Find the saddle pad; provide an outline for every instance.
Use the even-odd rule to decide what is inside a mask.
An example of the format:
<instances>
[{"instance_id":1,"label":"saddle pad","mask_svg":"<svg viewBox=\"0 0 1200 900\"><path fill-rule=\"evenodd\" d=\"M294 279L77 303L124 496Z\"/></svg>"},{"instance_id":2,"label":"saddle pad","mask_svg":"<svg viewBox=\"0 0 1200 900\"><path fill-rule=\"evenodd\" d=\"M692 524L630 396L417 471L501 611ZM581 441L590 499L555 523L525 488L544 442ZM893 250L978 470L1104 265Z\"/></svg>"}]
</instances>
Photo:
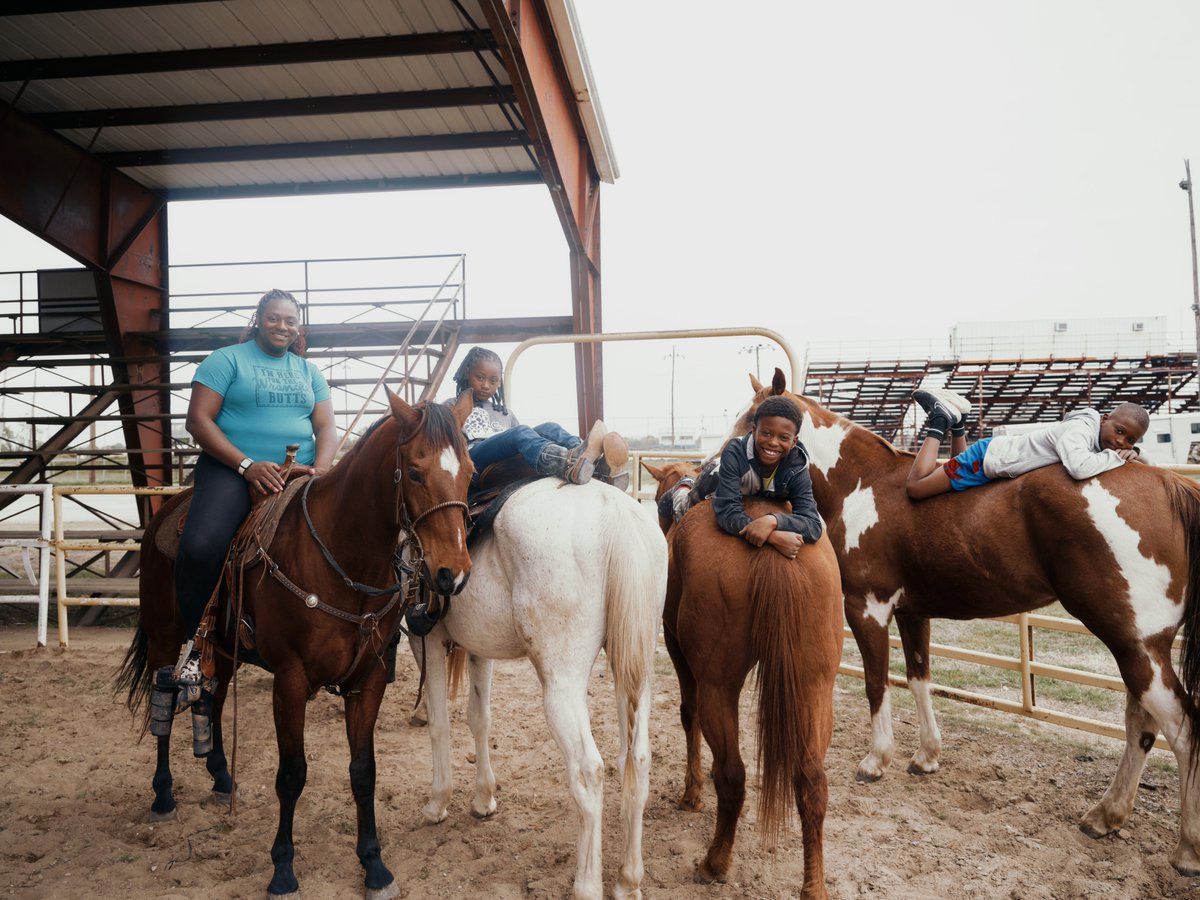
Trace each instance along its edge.
<instances>
[{"instance_id":1,"label":"saddle pad","mask_svg":"<svg viewBox=\"0 0 1200 900\"><path fill-rule=\"evenodd\" d=\"M188 509L194 492L192 487L168 499L158 514L157 528L154 538L157 549L168 559L176 560L182 532Z\"/></svg>"}]
</instances>

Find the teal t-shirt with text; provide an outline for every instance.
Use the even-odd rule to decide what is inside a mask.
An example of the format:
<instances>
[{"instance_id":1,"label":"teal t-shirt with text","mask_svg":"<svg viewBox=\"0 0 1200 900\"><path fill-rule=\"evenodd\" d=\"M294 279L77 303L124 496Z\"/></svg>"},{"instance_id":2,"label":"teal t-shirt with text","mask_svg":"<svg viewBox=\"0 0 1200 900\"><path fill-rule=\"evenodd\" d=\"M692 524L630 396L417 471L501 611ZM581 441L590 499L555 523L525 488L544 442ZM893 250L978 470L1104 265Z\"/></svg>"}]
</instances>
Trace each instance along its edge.
<instances>
[{"instance_id":1,"label":"teal t-shirt with text","mask_svg":"<svg viewBox=\"0 0 1200 900\"><path fill-rule=\"evenodd\" d=\"M316 403L330 398L330 389L315 365L289 351L282 357L270 356L252 340L218 349L200 364L192 381L221 394L223 401L215 423L235 446L252 459L283 463L288 443L300 443L297 461L310 466L316 457L311 414Z\"/></svg>"}]
</instances>

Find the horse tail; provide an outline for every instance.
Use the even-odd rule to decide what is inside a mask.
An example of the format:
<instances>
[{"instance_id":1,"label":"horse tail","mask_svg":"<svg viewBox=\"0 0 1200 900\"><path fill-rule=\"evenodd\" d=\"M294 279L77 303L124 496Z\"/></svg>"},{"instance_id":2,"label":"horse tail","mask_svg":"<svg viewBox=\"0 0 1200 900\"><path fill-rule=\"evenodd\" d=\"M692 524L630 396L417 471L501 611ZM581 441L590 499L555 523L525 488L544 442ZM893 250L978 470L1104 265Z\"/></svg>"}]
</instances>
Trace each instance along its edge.
<instances>
[{"instance_id":1,"label":"horse tail","mask_svg":"<svg viewBox=\"0 0 1200 900\"><path fill-rule=\"evenodd\" d=\"M126 706L135 717L141 710L143 731L148 727L150 711L149 705L146 701L150 693L151 675L148 665L148 637L140 622L127 652L114 680L114 690L119 693L123 690L127 692Z\"/></svg>"},{"instance_id":2,"label":"horse tail","mask_svg":"<svg viewBox=\"0 0 1200 900\"><path fill-rule=\"evenodd\" d=\"M448 681L447 698L450 703L456 700L464 678L469 657L467 650L454 644L447 656L447 675Z\"/></svg>"},{"instance_id":3,"label":"horse tail","mask_svg":"<svg viewBox=\"0 0 1200 900\"><path fill-rule=\"evenodd\" d=\"M1186 695L1185 712L1190 740L1190 765L1194 769L1200 757L1200 666L1200 571L1200 483L1174 474L1168 481L1168 490L1173 513L1184 529L1188 560L1188 574L1184 599L1179 676Z\"/></svg>"},{"instance_id":4,"label":"horse tail","mask_svg":"<svg viewBox=\"0 0 1200 900\"><path fill-rule=\"evenodd\" d=\"M751 609L751 642L757 658L757 731L758 761L761 783L757 813L763 841L774 845L791 815L793 791L804 777L823 782L824 758L832 728L832 687L840 655L840 590L831 590L826 583L829 565L836 573L836 562L826 558L815 548L802 550L801 559L789 560L767 547L751 553L749 572L749 594ZM836 636L822 633L836 627Z\"/></svg>"},{"instance_id":5,"label":"horse tail","mask_svg":"<svg viewBox=\"0 0 1200 900\"><path fill-rule=\"evenodd\" d=\"M600 544L606 552L605 649L618 697L625 705L624 733L628 737L622 779L622 807L627 834L631 834L629 819L634 815L637 786L637 747L649 739L639 731L639 712L644 695L649 700L659 626L665 597L667 558L665 540L656 524L631 502L605 503L606 512L629 509L629 513L621 515L606 514Z\"/></svg>"}]
</instances>

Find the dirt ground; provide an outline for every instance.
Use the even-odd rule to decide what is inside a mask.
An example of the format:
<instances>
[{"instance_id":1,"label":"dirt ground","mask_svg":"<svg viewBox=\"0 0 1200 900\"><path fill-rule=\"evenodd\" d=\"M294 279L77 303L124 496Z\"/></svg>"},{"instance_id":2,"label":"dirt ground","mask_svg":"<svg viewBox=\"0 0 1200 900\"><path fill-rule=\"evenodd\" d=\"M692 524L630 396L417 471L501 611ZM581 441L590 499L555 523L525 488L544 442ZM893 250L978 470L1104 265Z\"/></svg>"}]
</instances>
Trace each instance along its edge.
<instances>
[{"instance_id":1,"label":"dirt ground","mask_svg":"<svg viewBox=\"0 0 1200 900\"><path fill-rule=\"evenodd\" d=\"M862 683L842 678L836 697L836 728L829 756L830 802L826 826L827 883L831 896L1064 898L1193 896L1200 880L1178 877L1167 860L1177 838L1178 778L1166 756L1146 769L1134 816L1119 834L1096 841L1079 832L1076 819L1100 796L1116 766L1120 744L939 700L944 742L942 769L928 778L905 775L904 762L916 746L915 715L905 692L896 692L896 732L901 757L881 783L855 784L853 773L869 742ZM172 755L179 821L147 825L154 744L142 741L110 684L131 632L120 628L72 629L70 651L35 650L31 628L0 628L0 897L262 897L270 877L269 849L277 815L273 786L275 758L269 675L247 670L240 683L237 815L208 801L210 780L178 727ZM526 662L498 664L494 693L494 764L501 783L498 814L481 823L466 812L472 776L463 702L454 709L456 791L449 819L440 826L422 826L419 813L430 783L428 736L407 724L416 686L415 666L404 654L397 683L388 692L378 730L378 813L384 857L408 898L558 898L570 895L577 827L558 753L543 720L536 678ZM771 853L760 847L750 793L728 884L694 885L692 870L712 834L716 798L708 786L704 811L684 814L674 806L683 781L683 741L677 718L678 689L665 652L660 652L652 723L654 764L645 824L646 896L653 898L795 897L803 868L798 831ZM305 898L362 896L340 700L323 694L310 704L307 731L309 778L296 818L297 872ZM617 741L609 682L597 666L592 685L593 724L602 754L612 761ZM604 877L610 888L619 861L618 780L610 765L606 787ZM750 724L750 690L744 695L743 724ZM753 777L751 738L742 739Z\"/></svg>"}]
</instances>

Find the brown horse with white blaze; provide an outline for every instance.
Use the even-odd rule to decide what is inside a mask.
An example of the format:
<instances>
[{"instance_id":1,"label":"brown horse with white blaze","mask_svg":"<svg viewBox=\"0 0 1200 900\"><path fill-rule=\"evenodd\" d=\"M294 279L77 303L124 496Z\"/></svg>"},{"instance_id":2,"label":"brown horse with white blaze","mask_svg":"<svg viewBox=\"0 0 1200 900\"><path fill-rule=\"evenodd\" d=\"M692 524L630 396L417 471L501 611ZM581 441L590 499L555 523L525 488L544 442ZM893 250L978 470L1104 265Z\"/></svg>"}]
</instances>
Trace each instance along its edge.
<instances>
[{"instance_id":1,"label":"brown horse with white blaze","mask_svg":"<svg viewBox=\"0 0 1200 900\"><path fill-rule=\"evenodd\" d=\"M275 785L279 808L278 827L271 854L274 870L268 894L293 896L297 890L292 832L295 809L308 775L304 737L306 703L322 686L337 686L344 695L350 783L357 811L357 854L364 871L365 896L370 900L397 896L401 890L382 860L376 825L374 729L388 678L382 655L398 625L409 580L420 576L438 593L456 593L466 582L472 566L465 544L466 495L473 467L460 429L472 407L467 393L453 408L427 402L411 406L389 393L390 411L325 475L313 479L283 513L269 553L278 566L247 568L243 581L244 610L254 621L256 650L273 672L273 707L279 759ZM131 711L147 707L155 672L174 663L185 635L175 596L173 562L156 546L155 533L167 519L165 507L151 522L143 542L139 626L117 680L127 691ZM228 802L234 789L222 742L221 714L233 671L231 617L224 607L213 632L224 648L216 657L217 690L212 709L213 748L205 754L214 796ZM158 738L151 820L176 818L169 758L170 722ZM395 559L398 544L410 549L407 575L399 577Z\"/></svg>"},{"instance_id":2,"label":"brown horse with white blaze","mask_svg":"<svg viewBox=\"0 0 1200 900\"><path fill-rule=\"evenodd\" d=\"M1126 747L1115 778L1101 800L1082 817L1081 828L1094 838L1118 830L1131 814L1140 775L1157 734L1161 731L1177 757L1181 781L1180 839L1170 859L1184 875L1200 874L1200 793L1197 782L1200 723L1196 702L1200 679L1200 642L1192 631L1200 613L1200 484L1152 466L1128 465L1084 481L1075 481L1057 464L1012 479L919 501L909 500L903 487L914 457L805 397L788 394L805 411L800 436L810 454L814 495L840 563L848 621L862 654L872 725L872 746L856 773L864 782L881 778L894 752L888 682L888 623L895 618L905 653L908 683L916 699L920 744L908 771L927 775L937 770L941 739L930 698L929 618L987 618L1030 611L1058 600L1111 650L1127 688ZM750 378L756 392L750 412L769 395L786 393L783 374L777 369L770 387ZM1184 622L1180 672L1171 664L1172 641Z\"/></svg>"},{"instance_id":3,"label":"brown horse with white blaze","mask_svg":"<svg viewBox=\"0 0 1200 900\"><path fill-rule=\"evenodd\" d=\"M829 795L823 761L832 737L832 692L841 656L842 632L841 595L837 561L827 537L801 547L796 559L788 559L769 547L757 548L719 529L710 502L693 507L668 533L670 552L663 635L680 683L680 712L687 745L687 767L681 809L702 809L701 733L713 752L712 776L719 801L714 838L696 873L696 881L724 880L731 864L734 838L745 795L745 769L739 749L738 699L748 673L758 665L758 750L760 774L759 822L764 838L776 838L794 802L801 821L805 864L802 898L824 898L823 824ZM645 465L659 483L659 497L691 469L690 464L670 464L660 469ZM753 516L782 508L776 503L747 499L746 510Z\"/></svg>"}]
</instances>

